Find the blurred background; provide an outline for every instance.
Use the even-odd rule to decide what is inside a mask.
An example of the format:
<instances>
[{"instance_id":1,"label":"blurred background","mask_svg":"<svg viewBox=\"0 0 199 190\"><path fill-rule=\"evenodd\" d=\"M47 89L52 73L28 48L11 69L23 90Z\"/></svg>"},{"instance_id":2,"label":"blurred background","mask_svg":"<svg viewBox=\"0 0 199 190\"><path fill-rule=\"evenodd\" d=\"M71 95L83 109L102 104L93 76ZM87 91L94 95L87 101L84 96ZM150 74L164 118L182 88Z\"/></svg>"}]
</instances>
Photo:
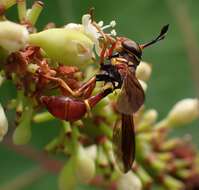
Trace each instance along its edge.
<instances>
[{"instance_id":1,"label":"blurred background","mask_svg":"<svg viewBox=\"0 0 199 190\"><path fill-rule=\"evenodd\" d=\"M81 23L81 16L87 12L90 7L95 7L95 17L97 21L103 20L107 24L112 20L117 21L116 30L119 36L125 36L140 43L147 42L157 35L163 25L170 24L169 32L165 40L149 48L144 51L143 60L152 64L153 71L152 76L148 84L148 89L146 93L146 106L152 108L159 110L159 119L163 118L177 101L189 97L193 98L198 96L199 88L199 24L198 20L199 16L198 9L199 5L199 1L193 0L186 1L184 0L128 0L124 1L90 0L79 1L77 0L43 0L45 7L37 24L38 28L40 29L49 22L55 22L57 26L62 26L70 22ZM17 154L3 144L0 144L0 186L10 181L14 180L17 175L27 170L30 170L35 167L37 163ZM32 146L41 149L58 131L53 123L49 123L41 126L33 126L33 138L31 142ZM53 190L57 189L57 176L52 174L47 173L40 177L34 183L30 183L19 190L41 190L46 189ZM198 137L199 133L198 122L194 122L191 126L175 130L175 134L170 134L181 136L186 133L192 134L194 143L199 147L199 142ZM5 102L12 97L14 97L13 88L9 84L5 84L1 89L1 93L0 102ZM15 21L17 17L16 7L12 7L8 12L8 18ZM83 185L79 186L78 190L96 190L97 188ZM34 2L30 0L28 2L29 6ZM15 190L13 187L6 190Z\"/></svg>"}]
</instances>

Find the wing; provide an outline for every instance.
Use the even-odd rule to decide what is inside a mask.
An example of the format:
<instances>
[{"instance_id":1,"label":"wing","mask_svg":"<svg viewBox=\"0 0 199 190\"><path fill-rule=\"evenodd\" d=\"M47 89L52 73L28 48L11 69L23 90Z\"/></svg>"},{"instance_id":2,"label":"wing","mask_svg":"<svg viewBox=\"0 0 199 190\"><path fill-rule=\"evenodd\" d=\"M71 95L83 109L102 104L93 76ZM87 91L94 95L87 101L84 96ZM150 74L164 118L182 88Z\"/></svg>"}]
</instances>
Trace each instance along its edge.
<instances>
[{"instance_id":1,"label":"wing","mask_svg":"<svg viewBox=\"0 0 199 190\"><path fill-rule=\"evenodd\" d=\"M115 126L113 130L113 147L114 153L116 160L116 162L119 167L122 171L126 173L127 172L132 168L132 165L135 158L135 138L134 127L133 116L127 115L122 114L122 118L121 121L116 122Z\"/></svg>"},{"instance_id":2,"label":"wing","mask_svg":"<svg viewBox=\"0 0 199 190\"><path fill-rule=\"evenodd\" d=\"M124 79L122 89L117 101L117 108L120 113L131 115L137 111L143 104L145 99L145 95L141 85L140 84L135 75L131 70L128 70L128 71Z\"/></svg>"}]
</instances>

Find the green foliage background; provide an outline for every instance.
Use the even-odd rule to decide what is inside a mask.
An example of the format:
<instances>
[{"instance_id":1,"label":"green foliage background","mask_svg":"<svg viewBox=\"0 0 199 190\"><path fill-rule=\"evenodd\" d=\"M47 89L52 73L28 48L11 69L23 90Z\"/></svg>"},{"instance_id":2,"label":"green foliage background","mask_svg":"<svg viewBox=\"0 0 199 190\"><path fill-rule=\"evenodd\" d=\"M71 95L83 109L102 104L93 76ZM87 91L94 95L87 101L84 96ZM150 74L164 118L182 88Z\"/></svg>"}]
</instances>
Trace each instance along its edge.
<instances>
[{"instance_id":1,"label":"green foliage background","mask_svg":"<svg viewBox=\"0 0 199 190\"><path fill-rule=\"evenodd\" d=\"M194 85L191 65L188 59L185 43L181 30L175 16L171 13L168 0L131 0L121 1L117 0L113 1L103 0L43 0L45 4L45 8L43 11L39 20L38 27L41 28L50 21L55 23L59 26L72 22L81 22L81 16L91 7L95 7L96 20L102 20L107 23L112 20L116 20L117 24L116 29L119 35L128 37L138 42L145 42L153 38L159 31L162 26L169 23L170 27L168 35L166 39L160 43L152 47L145 50L143 60L152 64L153 70L152 77L148 84L148 89L146 95L146 106L154 108L159 111L159 119L163 118L174 104L179 100L188 97L196 97L196 88ZM0 187L25 171L35 167L37 163L18 155L10 150L5 145L0 145ZM37 126L33 126L33 138L31 142L32 146L40 149L57 133L56 122ZM42 190L44 189L53 190L57 189L57 177L52 174L47 174L32 184L22 190ZM199 38L199 24L198 20L199 16L198 9L199 5L199 1L193 0L187 1L187 9L190 17L194 32L197 38L197 45ZM187 128L177 129L173 135L177 135L181 136L185 133L192 133L194 142L199 145L198 135L199 130L197 121ZM0 102L5 104L14 94L15 89L8 82L0 90ZM8 12L8 16L11 20L15 20L16 16L16 7L12 7ZM98 188L82 185L77 190L96 190ZM33 1L29 0L27 4L31 5ZM179 0L175 2L183 2Z\"/></svg>"}]
</instances>

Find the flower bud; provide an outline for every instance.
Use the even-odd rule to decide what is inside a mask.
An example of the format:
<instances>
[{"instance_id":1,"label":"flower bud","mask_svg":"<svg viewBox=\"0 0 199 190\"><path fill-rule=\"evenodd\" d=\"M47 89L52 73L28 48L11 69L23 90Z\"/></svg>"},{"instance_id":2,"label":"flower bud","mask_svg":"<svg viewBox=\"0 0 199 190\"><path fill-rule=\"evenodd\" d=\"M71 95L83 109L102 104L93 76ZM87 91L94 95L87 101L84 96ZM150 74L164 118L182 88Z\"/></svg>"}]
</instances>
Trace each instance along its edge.
<instances>
[{"instance_id":1,"label":"flower bud","mask_svg":"<svg viewBox=\"0 0 199 190\"><path fill-rule=\"evenodd\" d=\"M49 29L38 33L32 34L29 37L29 43L40 47L44 50L48 57L63 64L68 65L80 67L84 66L87 64L92 62L93 51L93 47L94 43L85 35L81 32L77 30L74 30L62 28L52 28L54 29Z\"/></svg>"},{"instance_id":2,"label":"flower bud","mask_svg":"<svg viewBox=\"0 0 199 190\"><path fill-rule=\"evenodd\" d=\"M75 165L75 159L73 155L66 163L62 169L59 175L58 182L59 190L75 190L77 185L77 182L75 174L75 169L74 171Z\"/></svg>"},{"instance_id":3,"label":"flower bud","mask_svg":"<svg viewBox=\"0 0 199 190\"><path fill-rule=\"evenodd\" d=\"M8 122L2 106L1 105L0 103L0 141L2 141L5 134L7 133L8 129Z\"/></svg>"},{"instance_id":4,"label":"flower bud","mask_svg":"<svg viewBox=\"0 0 199 190\"><path fill-rule=\"evenodd\" d=\"M144 122L148 124L149 125L154 124L156 121L158 116L158 112L154 109L149 109L151 110L148 110L144 113L143 118Z\"/></svg>"},{"instance_id":5,"label":"flower bud","mask_svg":"<svg viewBox=\"0 0 199 190\"><path fill-rule=\"evenodd\" d=\"M198 99L194 99L188 98L186 99L184 99L176 103L171 110L168 115L168 119L170 124L175 125L182 125L187 124L191 122L199 117L199 101Z\"/></svg>"},{"instance_id":6,"label":"flower bud","mask_svg":"<svg viewBox=\"0 0 199 190\"><path fill-rule=\"evenodd\" d=\"M92 145L90 146L85 148L86 154L87 156L94 160L96 159L97 155L97 146L96 145Z\"/></svg>"},{"instance_id":7,"label":"flower bud","mask_svg":"<svg viewBox=\"0 0 199 190\"><path fill-rule=\"evenodd\" d=\"M148 81L151 75L152 70L151 65L148 64L148 63L141 61L138 67L137 66L136 74L137 78L143 81Z\"/></svg>"},{"instance_id":8,"label":"flower bud","mask_svg":"<svg viewBox=\"0 0 199 190\"><path fill-rule=\"evenodd\" d=\"M6 21L1 21L0 24L0 47L1 47L6 50L10 53L18 50L24 48L24 47L26 44L28 37L28 32L26 28L26 27L23 26L15 23L14 22Z\"/></svg>"},{"instance_id":9,"label":"flower bud","mask_svg":"<svg viewBox=\"0 0 199 190\"><path fill-rule=\"evenodd\" d=\"M140 180L136 175L131 172L126 173L128 174L122 174L122 175L117 182L117 189L120 190L142 190L142 184Z\"/></svg>"},{"instance_id":10,"label":"flower bud","mask_svg":"<svg viewBox=\"0 0 199 190\"><path fill-rule=\"evenodd\" d=\"M17 145L20 145L27 144L31 138L31 127L32 111L33 111L32 108L27 106L24 110L22 116L21 116L19 125L17 126L13 134L13 143Z\"/></svg>"},{"instance_id":11,"label":"flower bud","mask_svg":"<svg viewBox=\"0 0 199 190\"><path fill-rule=\"evenodd\" d=\"M82 146L80 146L78 152L76 156L76 174L77 180L82 183L87 183L94 177L95 173L95 165L94 160L90 157L89 156L86 152Z\"/></svg>"}]
</instances>

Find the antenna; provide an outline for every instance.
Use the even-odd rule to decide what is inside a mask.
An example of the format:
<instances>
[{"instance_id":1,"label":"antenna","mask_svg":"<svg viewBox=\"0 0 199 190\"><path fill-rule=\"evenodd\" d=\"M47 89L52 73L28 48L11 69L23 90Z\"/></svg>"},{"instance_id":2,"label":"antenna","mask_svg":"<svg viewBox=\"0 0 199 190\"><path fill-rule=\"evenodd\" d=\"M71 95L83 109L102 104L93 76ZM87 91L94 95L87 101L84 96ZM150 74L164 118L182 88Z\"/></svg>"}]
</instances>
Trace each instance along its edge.
<instances>
[{"instance_id":1,"label":"antenna","mask_svg":"<svg viewBox=\"0 0 199 190\"><path fill-rule=\"evenodd\" d=\"M169 24L168 24L164 26L163 26L161 30L159 35L153 40L145 44L140 45L140 48L143 49L159 41L164 39L168 30L169 26Z\"/></svg>"}]
</instances>

